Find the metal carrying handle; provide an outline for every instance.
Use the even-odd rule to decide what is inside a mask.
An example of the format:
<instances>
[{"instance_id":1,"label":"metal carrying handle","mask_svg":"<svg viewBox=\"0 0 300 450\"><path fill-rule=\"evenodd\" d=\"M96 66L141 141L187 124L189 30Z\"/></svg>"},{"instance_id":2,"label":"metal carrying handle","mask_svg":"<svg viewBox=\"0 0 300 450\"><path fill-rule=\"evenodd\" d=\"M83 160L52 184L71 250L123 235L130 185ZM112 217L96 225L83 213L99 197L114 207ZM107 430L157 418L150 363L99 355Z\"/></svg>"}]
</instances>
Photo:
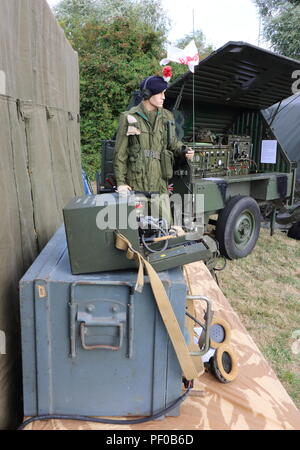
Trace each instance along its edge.
<instances>
[{"instance_id":1,"label":"metal carrying handle","mask_svg":"<svg viewBox=\"0 0 300 450\"><path fill-rule=\"evenodd\" d=\"M112 350L116 351L120 349L122 345L123 341L123 327L122 323L116 324L115 322L97 323L87 326L113 326L118 328L119 332L119 336L118 345L114 346L113 345L99 344L93 344L95 345L86 344L85 337L85 331L87 327L85 322L80 322L80 334L82 347L86 350L103 349Z\"/></svg>"},{"instance_id":2,"label":"metal carrying handle","mask_svg":"<svg viewBox=\"0 0 300 450\"><path fill-rule=\"evenodd\" d=\"M128 339L127 358L133 358L133 344L134 334L133 329L134 307L134 289L130 283L125 281L108 281L104 280L100 281L96 280L90 281L78 280L71 284L70 300L69 304L70 340L70 358L76 358L76 324L78 321L77 309L78 305L75 298L75 293L76 287L85 285L90 286L126 286L129 290L129 298L127 304L128 311L127 312L128 316L127 320L128 332ZM84 331L86 327L87 322L83 320L79 320L80 324L80 334L82 347L87 350L91 350L95 348L108 348L112 350L119 350L123 342L124 328L123 322L110 324L110 326L119 326L119 339L118 346L114 346L98 347L105 344L96 344L96 346L86 344ZM88 322L88 326L99 325L99 323ZM109 322L102 323L105 327Z\"/></svg>"},{"instance_id":3,"label":"metal carrying handle","mask_svg":"<svg viewBox=\"0 0 300 450\"><path fill-rule=\"evenodd\" d=\"M212 310L212 306L211 302L207 297L198 295L191 295L186 297L188 301L189 300L201 300L206 302L207 304L207 309L206 314L205 325L200 322L194 317L190 314L186 312L185 313L186 315L197 323L203 328L205 335L205 340L204 345L199 352L190 352L191 357L192 356L203 356L209 350L210 346L210 341L209 330L212 320L213 313Z\"/></svg>"}]
</instances>

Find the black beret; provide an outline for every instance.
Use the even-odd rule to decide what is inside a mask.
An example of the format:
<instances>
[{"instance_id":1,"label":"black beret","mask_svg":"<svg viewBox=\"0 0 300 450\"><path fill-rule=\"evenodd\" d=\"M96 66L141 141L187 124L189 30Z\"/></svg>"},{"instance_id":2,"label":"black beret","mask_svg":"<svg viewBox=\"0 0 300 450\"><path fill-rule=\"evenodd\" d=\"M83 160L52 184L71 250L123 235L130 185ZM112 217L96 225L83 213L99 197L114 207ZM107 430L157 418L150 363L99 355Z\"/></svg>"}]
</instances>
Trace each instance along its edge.
<instances>
[{"instance_id":1,"label":"black beret","mask_svg":"<svg viewBox=\"0 0 300 450\"><path fill-rule=\"evenodd\" d=\"M141 82L140 86L141 92L143 89L147 89L153 94L151 95L155 95L167 89L168 85L168 83L162 78L164 77L156 76L151 76L146 78Z\"/></svg>"}]
</instances>

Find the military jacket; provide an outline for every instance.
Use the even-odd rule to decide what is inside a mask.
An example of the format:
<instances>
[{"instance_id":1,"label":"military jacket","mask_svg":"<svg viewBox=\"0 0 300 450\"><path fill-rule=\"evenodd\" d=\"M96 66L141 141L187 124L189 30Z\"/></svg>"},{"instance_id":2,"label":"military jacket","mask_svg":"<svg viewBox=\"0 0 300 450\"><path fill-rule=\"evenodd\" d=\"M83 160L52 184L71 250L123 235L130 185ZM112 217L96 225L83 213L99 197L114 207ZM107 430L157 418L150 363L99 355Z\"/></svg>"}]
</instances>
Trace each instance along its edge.
<instances>
[{"instance_id":1,"label":"military jacket","mask_svg":"<svg viewBox=\"0 0 300 450\"><path fill-rule=\"evenodd\" d=\"M169 166L169 173L164 174L164 166L162 171L162 163L166 161L164 156L167 154L172 165L172 157L181 154L183 143L176 138L174 115L168 110L159 107L153 127L141 102L139 105L121 114L119 124L116 140L114 164L114 170L118 186L122 184L128 184L133 190L167 192L168 179L172 177Z\"/></svg>"}]
</instances>

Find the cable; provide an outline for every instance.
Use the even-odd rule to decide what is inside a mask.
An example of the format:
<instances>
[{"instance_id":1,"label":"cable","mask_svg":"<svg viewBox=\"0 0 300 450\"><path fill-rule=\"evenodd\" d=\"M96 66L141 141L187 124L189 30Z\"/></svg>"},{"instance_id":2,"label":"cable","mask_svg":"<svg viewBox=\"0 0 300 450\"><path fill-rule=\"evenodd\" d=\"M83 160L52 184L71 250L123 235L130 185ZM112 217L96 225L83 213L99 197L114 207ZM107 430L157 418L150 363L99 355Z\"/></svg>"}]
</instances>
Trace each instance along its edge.
<instances>
[{"instance_id":1,"label":"cable","mask_svg":"<svg viewBox=\"0 0 300 450\"><path fill-rule=\"evenodd\" d=\"M218 278L216 273L214 269L211 273L216 282L218 286L220 286Z\"/></svg>"},{"instance_id":2,"label":"cable","mask_svg":"<svg viewBox=\"0 0 300 450\"><path fill-rule=\"evenodd\" d=\"M250 159L246 160L247 161L251 162L249 163L254 163L256 168L256 172L258 170L258 166L256 162L254 160Z\"/></svg>"},{"instance_id":3,"label":"cable","mask_svg":"<svg viewBox=\"0 0 300 450\"><path fill-rule=\"evenodd\" d=\"M278 110L280 111L277 111L276 115L278 114L284 109L291 103L299 98L300 94L298 95L293 98L285 105L280 109ZM280 103L281 105L281 102ZM272 121L273 123L273 120Z\"/></svg>"},{"instance_id":4,"label":"cable","mask_svg":"<svg viewBox=\"0 0 300 450\"><path fill-rule=\"evenodd\" d=\"M87 421L99 423L110 424L126 425L131 424L137 424L146 422L157 419L164 415L182 402L185 398L189 392L192 386L192 382L190 380L189 385L184 394L171 403L168 407L158 412L151 416L138 419L120 420L97 418L88 416L80 415L57 414L41 415L32 417L24 421L16 430L22 430L29 424L35 421L55 419L68 420L72 420Z\"/></svg>"},{"instance_id":5,"label":"cable","mask_svg":"<svg viewBox=\"0 0 300 450\"><path fill-rule=\"evenodd\" d=\"M168 245L168 241L166 240L162 248L157 249L153 249L150 247L148 245L145 240L144 234L142 234L141 237L142 242L144 246L149 252L154 253L158 252L159 251L165 251L167 249ZM158 230L163 232L163 236L164 236L168 235L160 228Z\"/></svg>"},{"instance_id":6,"label":"cable","mask_svg":"<svg viewBox=\"0 0 300 450\"><path fill-rule=\"evenodd\" d=\"M213 270L216 271L222 271L226 268L227 262L226 258L222 255L219 256L223 259L224 263L223 267L219 268L213 267Z\"/></svg>"}]
</instances>

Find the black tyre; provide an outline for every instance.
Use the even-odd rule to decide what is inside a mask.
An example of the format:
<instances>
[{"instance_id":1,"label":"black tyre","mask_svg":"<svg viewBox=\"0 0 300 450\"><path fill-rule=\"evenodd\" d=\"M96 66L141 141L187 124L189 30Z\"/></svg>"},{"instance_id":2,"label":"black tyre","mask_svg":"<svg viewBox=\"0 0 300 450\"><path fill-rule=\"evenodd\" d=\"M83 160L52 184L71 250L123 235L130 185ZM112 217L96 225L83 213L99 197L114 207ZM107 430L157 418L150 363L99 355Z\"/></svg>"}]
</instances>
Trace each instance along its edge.
<instances>
[{"instance_id":1,"label":"black tyre","mask_svg":"<svg viewBox=\"0 0 300 450\"><path fill-rule=\"evenodd\" d=\"M257 203L253 198L245 196L233 196L227 203L219 215L216 227L216 239L218 240L220 253L229 259L236 259L244 257L251 253L256 244L260 230L261 216L259 207Z\"/></svg>"},{"instance_id":2,"label":"black tyre","mask_svg":"<svg viewBox=\"0 0 300 450\"><path fill-rule=\"evenodd\" d=\"M287 236L294 239L299 240L300 240L300 221L298 222L293 224L291 228L288 231Z\"/></svg>"}]
</instances>

